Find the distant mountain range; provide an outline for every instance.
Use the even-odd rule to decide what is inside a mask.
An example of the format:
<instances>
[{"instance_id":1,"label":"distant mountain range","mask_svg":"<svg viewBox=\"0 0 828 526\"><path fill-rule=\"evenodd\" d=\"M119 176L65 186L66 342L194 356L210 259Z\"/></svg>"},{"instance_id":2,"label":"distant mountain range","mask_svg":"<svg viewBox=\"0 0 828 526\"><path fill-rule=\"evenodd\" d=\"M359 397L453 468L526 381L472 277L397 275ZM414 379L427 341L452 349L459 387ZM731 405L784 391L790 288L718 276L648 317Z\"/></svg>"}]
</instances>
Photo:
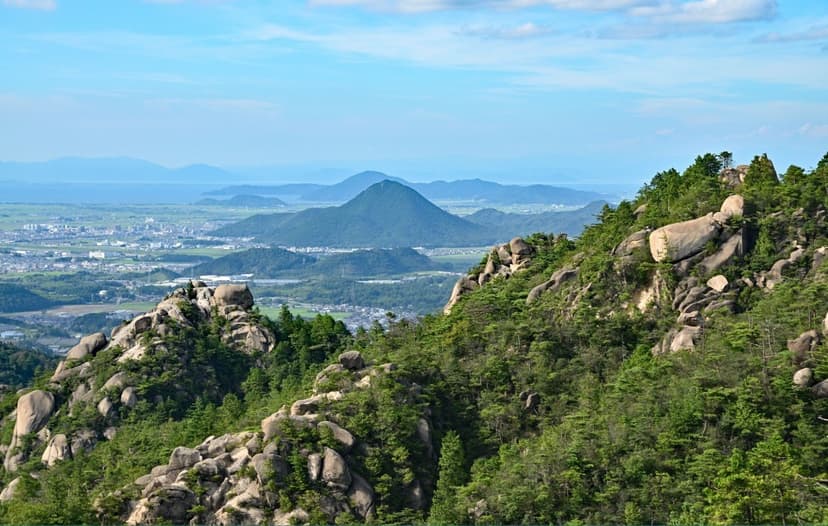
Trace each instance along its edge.
<instances>
[{"instance_id":1,"label":"distant mountain range","mask_svg":"<svg viewBox=\"0 0 828 526\"><path fill-rule=\"evenodd\" d=\"M260 278L264 277L271 278L300 276L304 278L317 276L332 277L364 277L389 276L428 270L444 270L445 266L410 248L360 250L316 258L296 253L279 248L256 248L225 256L196 266L187 272L193 276L214 275L253 274Z\"/></svg>"},{"instance_id":2,"label":"distant mountain range","mask_svg":"<svg viewBox=\"0 0 828 526\"><path fill-rule=\"evenodd\" d=\"M18 181L30 183L105 183L109 184L126 183L164 184L177 183L208 184L225 184L235 179L234 175L217 167L201 164L196 164L178 168L168 168L147 161L124 157L104 158L84 158L68 157L42 162L23 163L17 162L0 162L0 181Z\"/></svg>"},{"instance_id":3,"label":"distant mountain range","mask_svg":"<svg viewBox=\"0 0 828 526\"><path fill-rule=\"evenodd\" d=\"M343 205L337 207L311 208L295 213L257 215L215 231L214 235L229 237L253 237L259 242L283 246L371 247L456 246L484 245L507 240L514 236L540 231L557 233L561 230L576 236L585 225L593 221L595 213L603 203L592 205L585 210L531 215L488 213L462 218L451 214L436 206L413 189L392 180L384 180L373 185Z\"/></svg>"},{"instance_id":4,"label":"distant mountain range","mask_svg":"<svg viewBox=\"0 0 828 526\"><path fill-rule=\"evenodd\" d=\"M569 206L584 205L595 200L609 200L609 196L600 193L546 185L505 185L478 179L451 181L436 181L428 183L413 183L375 171L366 171L350 177L339 183L332 185L300 184L266 186L258 185L243 185L231 186L210 192L209 195L232 195L249 194L280 197L303 202L316 203L333 203L349 201L373 184L386 180L394 181L414 189L428 199L433 200L466 202L470 201L497 204L556 204Z\"/></svg>"}]
</instances>

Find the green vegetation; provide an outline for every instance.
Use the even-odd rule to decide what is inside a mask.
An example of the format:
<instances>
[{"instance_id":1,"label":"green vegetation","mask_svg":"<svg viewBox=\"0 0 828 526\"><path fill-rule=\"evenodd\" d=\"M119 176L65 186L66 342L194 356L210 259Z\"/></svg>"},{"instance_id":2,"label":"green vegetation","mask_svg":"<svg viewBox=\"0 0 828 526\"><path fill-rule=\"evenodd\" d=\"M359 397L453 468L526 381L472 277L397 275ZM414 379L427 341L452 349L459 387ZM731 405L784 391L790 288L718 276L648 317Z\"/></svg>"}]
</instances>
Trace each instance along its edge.
<instances>
[{"instance_id":1,"label":"green vegetation","mask_svg":"<svg viewBox=\"0 0 828 526\"><path fill-rule=\"evenodd\" d=\"M226 255L217 259L197 265L188 271L194 276L207 275L235 275L249 273L262 277L275 277L283 274L287 271L306 268L316 262L314 258L278 248L257 248Z\"/></svg>"},{"instance_id":2,"label":"green vegetation","mask_svg":"<svg viewBox=\"0 0 828 526\"><path fill-rule=\"evenodd\" d=\"M361 247L449 246L472 243L487 243L495 239L484 228L452 215L432 204L412 189L392 181L383 181L375 184L344 205L337 207L307 209L295 214L259 215L217 230L215 235L241 237L253 236L261 242L277 245L300 246Z\"/></svg>"},{"instance_id":3,"label":"green vegetation","mask_svg":"<svg viewBox=\"0 0 828 526\"><path fill-rule=\"evenodd\" d=\"M49 308L57 303L41 296L22 286L8 283L0 283L0 312L15 312L41 310Z\"/></svg>"},{"instance_id":4,"label":"green vegetation","mask_svg":"<svg viewBox=\"0 0 828 526\"><path fill-rule=\"evenodd\" d=\"M54 367L58 360L52 355L33 349L23 349L7 343L0 342L0 385L6 386L7 390L12 391L29 384L33 378ZM0 389L0 398L4 393Z\"/></svg>"},{"instance_id":5,"label":"green vegetation","mask_svg":"<svg viewBox=\"0 0 828 526\"><path fill-rule=\"evenodd\" d=\"M228 352L218 337L227 320L167 335L169 354L159 353L130 367L148 401L124 418L115 439L22 483L21 496L0 508L0 524L115 522L118 513L94 515L91 502L119 490L166 459L174 446L198 444L207 435L257 428L261 418L310 393L314 376L342 350L358 350L372 364L394 363L394 369L324 408L361 443L349 456L350 467L368 479L375 492L376 524L789 524L828 523L828 399L790 382L794 371L808 365L817 381L828 378L828 344L824 339L799 357L785 343L809 329L820 329L828 308L828 263L819 264L816 250L828 243L828 154L810 171L791 166L777 183L770 180L772 164L764 155L753 160L743 184L730 188L719 176L730 155L700 155L687 170L660 172L632 201L601 209L597 223L575 241L539 233L526 239L537 249L526 271L495 279L461 298L448 316L430 315L416 323L404 320L351 334L328 315L307 322L283 309L271 327L278 339L274 352L251 356ZM676 324L677 313L672 304L675 289L692 277L703 283L710 277L696 265L655 264L644 248L623 259L610 253L632 233L715 212L732 192L746 197L745 217L731 217L724 229L745 232L747 251L716 271L730 279L732 306L704 312L703 335L692 350L656 355L652 350ZM330 490L307 479L302 445L313 451L332 443L328 434L298 425L279 431L287 468L277 496L282 508L305 507L315 522L326 522L319 500ZM527 304L528 291L565 267L579 270L577 277ZM775 262L789 258L795 242L803 247L802 257L784 266L783 279L771 289L755 286ZM49 427L57 431L99 423L94 410L59 416ZM110 374L111 357L98 355L93 363L100 378ZM651 307L638 309L635 298L656 283ZM418 437L418 420L427 416L433 440L427 444ZM422 508L408 498L417 482L424 488ZM344 379L333 373L324 381L336 389ZM0 403L6 415L13 396ZM713 241L701 257L717 249ZM38 468L36 458L23 471Z\"/></svg>"}]
</instances>

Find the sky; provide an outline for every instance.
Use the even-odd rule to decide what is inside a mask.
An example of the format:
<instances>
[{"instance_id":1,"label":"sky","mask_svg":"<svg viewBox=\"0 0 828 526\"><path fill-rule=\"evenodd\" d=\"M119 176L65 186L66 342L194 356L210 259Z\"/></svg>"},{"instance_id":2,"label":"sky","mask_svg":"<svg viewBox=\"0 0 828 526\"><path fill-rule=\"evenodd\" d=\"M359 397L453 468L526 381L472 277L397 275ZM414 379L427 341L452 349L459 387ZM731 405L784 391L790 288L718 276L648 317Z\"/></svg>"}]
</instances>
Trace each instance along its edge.
<instances>
[{"instance_id":1,"label":"sky","mask_svg":"<svg viewBox=\"0 0 828 526\"><path fill-rule=\"evenodd\" d=\"M294 174L369 168L420 181L476 176L517 183L640 183L661 169L687 167L697 154L730 150L739 163L766 151L782 172L791 163L811 168L828 149L828 0L253 0L0 0L0 161L38 161L67 156L132 156L170 166L206 163L242 171L256 167L296 167Z\"/></svg>"}]
</instances>

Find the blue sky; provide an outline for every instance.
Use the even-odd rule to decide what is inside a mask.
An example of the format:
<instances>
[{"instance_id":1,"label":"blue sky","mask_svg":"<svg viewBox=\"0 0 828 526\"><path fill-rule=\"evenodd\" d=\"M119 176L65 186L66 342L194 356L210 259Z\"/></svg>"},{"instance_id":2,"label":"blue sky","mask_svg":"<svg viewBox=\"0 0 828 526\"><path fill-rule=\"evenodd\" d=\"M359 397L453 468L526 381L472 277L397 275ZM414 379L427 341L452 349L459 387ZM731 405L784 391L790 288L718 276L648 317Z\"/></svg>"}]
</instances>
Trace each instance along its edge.
<instances>
[{"instance_id":1,"label":"blue sky","mask_svg":"<svg viewBox=\"0 0 828 526\"><path fill-rule=\"evenodd\" d=\"M790 162L810 167L828 150L828 2L819 0L371 0L0 0L0 160L32 161L65 156L131 156L173 166L202 162L227 167L283 165L310 168L376 169L417 180L476 176L515 182L641 182L662 168L687 166L699 152L731 150L739 162L766 151L782 171Z\"/></svg>"}]
</instances>

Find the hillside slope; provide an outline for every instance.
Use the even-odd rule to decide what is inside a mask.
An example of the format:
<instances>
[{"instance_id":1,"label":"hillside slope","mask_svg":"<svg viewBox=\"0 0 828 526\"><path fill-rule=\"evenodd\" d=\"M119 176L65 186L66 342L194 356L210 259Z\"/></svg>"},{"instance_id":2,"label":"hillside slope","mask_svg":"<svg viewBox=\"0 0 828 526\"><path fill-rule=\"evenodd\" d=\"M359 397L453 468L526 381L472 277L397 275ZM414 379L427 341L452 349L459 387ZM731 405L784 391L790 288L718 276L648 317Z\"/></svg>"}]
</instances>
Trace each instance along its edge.
<instances>
[{"instance_id":1,"label":"hillside slope","mask_svg":"<svg viewBox=\"0 0 828 526\"><path fill-rule=\"evenodd\" d=\"M31 459L4 473L0 522L235 524L343 523L522 524L667 524L825 523L828 519L828 278L828 154L810 172L791 166L780 181L769 158L758 155L748 167L724 168L720 156L707 154L683 171L659 172L634 200L602 211L598 222L574 241L564 236L537 235L500 245L457 283L446 313L344 335L325 317L308 326L285 311L266 328L272 344L249 356L240 390L194 402L189 409L153 414L164 405L151 390L158 376L175 392L185 394L193 356L182 350L170 377L149 353L128 371L142 402L117 414L118 432L84 454L49 463L60 433L72 444L89 412L46 411L13 433L34 397L66 407L68 388L52 388L42 379L31 393L9 395L1 402L2 437L17 438L6 459L26 450ZM238 306L223 315L217 307L202 327L220 341L234 330ZM116 395L101 388L111 368L95 375L95 397ZM106 351L87 362L92 372L113 361ZM260 320L241 291L246 319ZM211 342L198 339L194 348L208 350ZM187 338L167 342L188 350ZM304 368L289 369L297 358ZM145 400L153 409L137 410Z\"/></svg>"}]
</instances>

